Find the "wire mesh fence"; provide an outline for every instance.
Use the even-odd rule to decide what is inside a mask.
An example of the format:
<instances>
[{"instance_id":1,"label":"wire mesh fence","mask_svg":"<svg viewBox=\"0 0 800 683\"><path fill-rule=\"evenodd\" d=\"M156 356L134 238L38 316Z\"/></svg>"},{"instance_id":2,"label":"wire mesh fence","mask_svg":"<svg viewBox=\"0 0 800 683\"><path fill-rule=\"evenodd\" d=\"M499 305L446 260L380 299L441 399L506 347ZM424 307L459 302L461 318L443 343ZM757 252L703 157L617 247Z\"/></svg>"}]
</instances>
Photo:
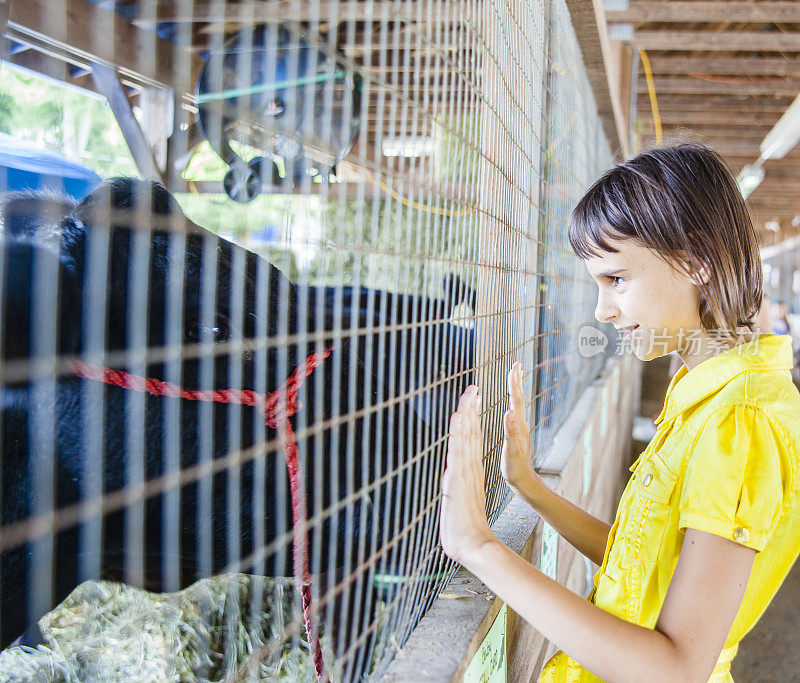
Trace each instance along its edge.
<instances>
[{"instance_id":1,"label":"wire mesh fence","mask_svg":"<svg viewBox=\"0 0 800 683\"><path fill-rule=\"evenodd\" d=\"M536 412L535 453L539 456L545 454L555 432L563 422L583 388L596 376L604 360L616 350L610 343L601 354L592 355L581 349L579 342L582 327L597 325L594 316L595 293L592 281L587 278L584 266L574 258L567 236L567 220L570 212L590 183L611 165L611 153L599 119L594 113L595 106L566 6L556 2L551 7L547 45L546 132L541 150L544 194L542 202L538 270L538 304L540 320L536 350L538 376L535 381ZM610 325L600 326L610 340L615 338Z\"/></svg>"},{"instance_id":2,"label":"wire mesh fence","mask_svg":"<svg viewBox=\"0 0 800 683\"><path fill-rule=\"evenodd\" d=\"M88 191L72 190L65 174L41 174L32 192L5 193L2 203L0 441L0 626L3 647L26 642L39 650L5 650L3 664L94 678L144 675L138 666L206 680L247 679L377 678L456 569L438 547L438 513L449 416L469 382L483 387L488 517L496 519L510 497L499 472L506 372L522 360L537 454L541 453L604 357L583 357L576 339L582 326L593 324L594 289L566 242L566 218L582 191L611 160L563 0L283 1L174 0L98 3L52 0L7 17L4 69L23 65L106 98L141 177L110 177Z\"/></svg>"}]
</instances>

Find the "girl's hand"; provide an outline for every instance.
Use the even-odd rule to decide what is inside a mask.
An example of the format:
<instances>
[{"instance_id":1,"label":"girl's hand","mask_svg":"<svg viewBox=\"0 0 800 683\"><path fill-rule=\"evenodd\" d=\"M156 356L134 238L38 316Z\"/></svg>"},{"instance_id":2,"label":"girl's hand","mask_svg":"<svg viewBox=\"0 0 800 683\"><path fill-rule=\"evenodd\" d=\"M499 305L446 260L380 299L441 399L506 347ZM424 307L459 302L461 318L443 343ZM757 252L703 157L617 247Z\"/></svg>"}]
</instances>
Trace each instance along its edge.
<instances>
[{"instance_id":1,"label":"girl's hand","mask_svg":"<svg viewBox=\"0 0 800 683\"><path fill-rule=\"evenodd\" d=\"M488 543L497 540L489 527L486 517L486 499L484 485L484 469L482 457L482 436L480 428L480 397L478 387L469 386L460 399L457 411L451 417L449 431L447 466L443 476L442 492L443 497L440 518L440 536L444 552L452 559L467 566L470 559Z\"/></svg>"},{"instance_id":2,"label":"girl's hand","mask_svg":"<svg viewBox=\"0 0 800 683\"><path fill-rule=\"evenodd\" d=\"M541 483L540 478L533 468L529 453L529 429L525 416L525 400L522 384L522 368L521 363L516 363L508 374L508 390L510 402L510 409L504 414L504 431L505 435L501 457L501 472L510 487L518 491L531 483L536 484Z\"/></svg>"}]
</instances>

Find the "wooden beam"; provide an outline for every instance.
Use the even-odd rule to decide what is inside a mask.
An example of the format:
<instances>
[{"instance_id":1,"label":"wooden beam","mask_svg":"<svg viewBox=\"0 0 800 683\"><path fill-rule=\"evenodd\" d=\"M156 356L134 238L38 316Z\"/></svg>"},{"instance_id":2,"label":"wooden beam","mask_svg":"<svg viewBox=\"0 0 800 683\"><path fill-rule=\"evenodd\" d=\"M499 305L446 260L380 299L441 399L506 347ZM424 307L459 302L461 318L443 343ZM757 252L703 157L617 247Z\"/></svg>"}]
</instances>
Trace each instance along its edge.
<instances>
[{"instance_id":1,"label":"wooden beam","mask_svg":"<svg viewBox=\"0 0 800 683\"><path fill-rule=\"evenodd\" d=\"M790 96L782 96L776 97L766 96L723 94L696 96L673 94L663 94L658 97L659 108L665 110L672 109L686 111L720 111L727 107L733 107L737 110L743 110L751 107L761 111L783 111L790 105L794 98ZM637 102L640 110L649 108L649 97L644 93L638 95Z\"/></svg>"},{"instance_id":2,"label":"wooden beam","mask_svg":"<svg viewBox=\"0 0 800 683\"><path fill-rule=\"evenodd\" d=\"M737 144L733 141L723 140L716 142L709 140L694 140L708 145L716 151L733 165L737 162L742 161L743 165L753 163L759 156L760 152L759 147L760 143L752 142L745 142L741 144ZM647 135L643 135L643 141L650 143L654 143L654 135L651 134ZM676 140L683 140L682 136L676 136ZM669 140L669 136L665 136L665 141Z\"/></svg>"},{"instance_id":3,"label":"wooden beam","mask_svg":"<svg viewBox=\"0 0 800 683\"><path fill-rule=\"evenodd\" d=\"M144 31L132 26L130 21L112 11L106 10L87 0L14 0L11 5L7 34L12 38L16 35L59 54L78 60L88 69L95 62L117 67L121 75L137 79L144 85L161 85L172 86L176 69L191 73L191 84L195 83L203 62L200 58L151 32Z\"/></svg>"},{"instance_id":4,"label":"wooden beam","mask_svg":"<svg viewBox=\"0 0 800 683\"><path fill-rule=\"evenodd\" d=\"M763 82L755 81L745 84L717 82L705 80L688 76L662 76L654 77L655 93L676 94L696 94L700 95L713 94L752 95L796 95L800 90L800 79L785 78L779 82ZM640 84L638 92L642 94L647 93L646 84Z\"/></svg>"},{"instance_id":5,"label":"wooden beam","mask_svg":"<svg viewBox=\"0 0 800 683\"><path fill-rule=\"evenodd\" d=\"M113 69L108 65L96 63L92 68L92 76L98 91L105 96L127 143L133 158L142 177L157 180L163 183L164 179L152 153L151 146L134 115L121 84Z\"/></svg>"},{"instance_id":6,"label":"wooden beam","mask_svg":"<svg viewBox=\"0 0 800 683\"><path fill-rule=\"evenodd\" d=\"M789 180L794 180L800 182L800 165L795 162L787 166L777 166L771 159L764 164L765 174L765 178L764 183L769 183L773 181L777 182L781 182Z\"/></svg>"},{"instance_id":7,"label":"wooden beam","mask_svg":"<svg viewBox=\"0 0 800 683\"><path fill-rule=\"evenodd\" d=\"M692 127L710 125L723 128L734 126L767 127L767 130L773 126L781 116L781 112L777 112L762 114L748 111L738 113L734 111L717 113L712 111L700 112L671 111L661 112L662 122L666 125L670 124L683 125ZM650 111L640 111L637 118L637 122L647 123L652 122Z\"/></svg>"},{"instance_id":8,"label":"wooden beam","mask_svg":"<svg viewBox=\"0 0 800 683\"><path fill-rule=\"evenodd\" d=\"M800 210L800 186L795 184L787 188L786 193L790 193L789 201L783 200L778 192L774 190L770 190L762 193L759 188L758 196L755 191L748 199L755 207L770 207L774 210L783 210L789 213L795 213ZM790 202L793 197L794 203Z\"/></svg>"},{"instance_id":9,"label":"wooden beam","mask_svg":"<svg viewBox=\"0 0 800 683\"><path fill-rule=\"evenodd\" d=\"M620 97L618 78L618 61L612 51L601 0L565 0L576 35L603 127L612 150L618 147L624 159L629 156L629 132L625 124L625 114Z\"/></svg>"},{"instance_id":10,"label":"wooden beam","mask_svg":"<svg viewBox=\"0 0 800 683\"><path fill-rule=\"evenodd\" d=\"M756 206L763 206L769 203L776 207L785 207L792 208L796 205L800 208L800 194L795 194L793 197L791 192L787 191L782 193L776 192L761 192L757 195L755 190L748 200Z\"/></svg>"},{"instance_id":11,"label":"wooden beam","mask_svg":"<svg viewBox=\"0 0 800 683\"><path fill-rule=\"evenodd\" d=\"M753 148L758 148L769 130L751 130L729 129L733 131L728 133L728 129L723 130L701 129L682 126L664 126L662 130L665 138L678 138L688 140L696 140L704 143L721 144L737 143L736 146L743 145ZM642 135L654 136L654 131L652 125L645 127L637 127L637 132Z\"/></svg>"},{"instance_id":12,"label":"wooden beam","mask_svg":"<svg viewBox=\"0 0 800 683\"><path fill-rule=\"evenodd\" d=\"M738 76L797 76L800 71L800 60L783 57L762 57L758 58L746 57L684 57L666 56L657 53L649 56L654 74L680 74L695 73ZM800 6L795 9L800 15ZM755 7L759 5L749 5Z\"/></svg>"},{"instance_id":13,"label":"wooden beam","mask_svg":"<svg viewBox=\"0 0 800 683\"><path fill-rule=\"evenodd\" d=\"M777 204L769 202L755 204L749 203L750 212L754 217L755 221L763 225L764 222L777 218L780 219L782 216L791 219L795 214L795 210L792 204Z\"/></svg>"},{"instance_id":14,"label":"wooden beam","mask_svg":"<svg viewBox=\"0 0 800 683\"><path fill-rule=\"evenodd\" d=\"M607 11L606 16L609 23L680 22L731 22L754 23L797 23L800 12L797 2L761 2L757 3L736 1L708 1L692 2L670 1L651 1L647 2L633 2L627 10Z\"/></svg>"},{"instance_id":15,"label":"wooden beam","mask_svg":"<svg viewBox=\"0 0 800 683\"><path fill-rule=\"evenodd\" d=\"M740 148L729 147L720 145L715 149L721 154L732 159L747 157L749 156ZM791 158L796 164L800 159L800 151L796 152L791 152L784 158ZM755 161L759 153L757 150L754 155L747 164Z\"/></svg>"},{"instance_id":16,"label":"wooden beam","mask_svg":"<svg viewBox=\"0 0 800 683\"><path fill-rule=\"evenodd\" d=\"M771 196L794 198L800 209L800 179L796 176L792 178L780 178L777 173L770 174L766 170L764 179L752 196L757 198L761 196L773 197Z\"/></svg>"},{"instance_id":17,"label":"wooden beam","mask_svg":"<svg viewBox=\"0 0 800 683\"><path fill-rule=\"evenodd\" d=\"M791 158L787 160L769 160L764 163L765 172L770 179L789 179L800 178L800 165L797 160ZM752 158L732 158L733 164L739 169L746 164L751 164L755 160Z\"/></svg>"},{"instance_id":18,"label":"wooden beam","mask_svg":"<svg viewBox=\"0 0 800 683\"><path fill-rule=\"evenodd\" d=\"M623 126L626 131L630 131L631 121L634 111L632 107L632 103L636 95L635 91L636 87L633 82L634 58L634 51L630 46L618 44L614 44L614 49L619 53L619 97L623 115Z\"/></svg>"},{"instance_id":19,"label":"wooden beam","mask_svg":"<svg viewBox=\"0 0 800 683\"><path fill-rule=\"evenodd\" d=\"M771 119L774 115L780 116L788 107L791 101L788 97L786 102L773 100L769 98L756 98L740 101L733 98L724 101L706 102L706 97L694 98L692 104L684 104L677 102L665 101L662 108L662 98L659 98L659 110L665 114L672 113L676 115L703 115L719 113L725 114L738 113L746 117L764 114ZM640 111L649 111L649 100L639 95L637 102Z\"/></svg>"},{"instance_id":20,"label":"wooden beam","mask_svg":"<svg viewBox=\"0 0 800 683\"><path fill-rule=\"evenodd\" d=\"M662 116L662 123L664 128L687 128L699 133L708 134L718 133L724 135L741 138L759 135L763 137L771 130L772 125L768 122L749 123L740 119L733 125L723 126L718 125L716 121L689 125L683 121L667 120ZM639 128L643 130L653 127L652 119L644 117L639 123Z\"/></svg>"},{"instance_id":21,"label":"wooden beam","mask_svg":"<svg viewBox=\"0 0 800 683\"><path fill-rule=\"evenodd\" d=\"M699 51L726 51L739 52L748 51L771 52L800 52L800 33L760 32L742 32L726 31L722 32L704 31L670 31L634 31L631 42L635 47L648 50L657 50L674 51L678 50Z\"/></svg>"}]
</instances>

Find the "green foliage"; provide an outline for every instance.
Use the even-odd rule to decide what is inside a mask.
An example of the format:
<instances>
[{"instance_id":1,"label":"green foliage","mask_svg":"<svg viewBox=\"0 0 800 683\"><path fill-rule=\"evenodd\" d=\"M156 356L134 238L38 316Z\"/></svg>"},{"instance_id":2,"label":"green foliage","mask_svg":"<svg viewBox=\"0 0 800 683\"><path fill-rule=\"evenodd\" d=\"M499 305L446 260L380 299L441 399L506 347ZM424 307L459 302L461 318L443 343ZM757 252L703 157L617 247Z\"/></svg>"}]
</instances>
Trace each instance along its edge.
<instances>
[{"instance_id":1,"label":"green foliage","mask_svg":"<svg viewBox=\"0 0 800 683\"><path fill-rule=\"evenodd\" d=\"M21 140L29 141L49 150L62 153L105 177L116 175L139 175L117 123L105 100L89 92L66 86L5 64L0 68L0 130Z\"/></svg>"},{"instance_id":2,"label":"green foliage","mask_svg":"<svg viewBox=\"0 0 800 683\"><path fill-rule=\"evenodd\" d=\"M436 153L434 157L435 173L436 178L441 181L449 181L474 182L479 175L480 163L480 156L478 151L480 130L479 124L481 119L475 114L460 114L440 117L441 123L434 126L434 136L436 143Z\"/></svg>"},{"instance_id":3,"label":"green foliage","mask_svg":"<svg viewBox=\"0 0 800 683\"><path fill-rule=\"evenodd\" d=\"M211 147L207 141L203 141L196 149L192 155L183 173L184 179L191 181L222 181L228 170L228 166Z\"/></svg>"},{"instance_id":4,"label":"green foliage","mask_svg":"<svg viewBox=\"0 0 800 683\"><path fill-rule=\"evenodd\" d=\"M329 200L317 195L260 195L249 204L238 204L223 194L177 194L176 198L192 221L261 255L278 267L292 280L304 284L366 286L378 289L440 296L442 278L449 272L458 272L466 282L471 282L472 270L463 264L475 261L477 244L466 236L474 232L477 214L471 213L454 217L443 216L420 206L412 208L386 198L338 201L336 188L332 186ZM256 236L263 233L267 227L277 239L268 243L256 240Z\"/></svg>"}]
</instances>

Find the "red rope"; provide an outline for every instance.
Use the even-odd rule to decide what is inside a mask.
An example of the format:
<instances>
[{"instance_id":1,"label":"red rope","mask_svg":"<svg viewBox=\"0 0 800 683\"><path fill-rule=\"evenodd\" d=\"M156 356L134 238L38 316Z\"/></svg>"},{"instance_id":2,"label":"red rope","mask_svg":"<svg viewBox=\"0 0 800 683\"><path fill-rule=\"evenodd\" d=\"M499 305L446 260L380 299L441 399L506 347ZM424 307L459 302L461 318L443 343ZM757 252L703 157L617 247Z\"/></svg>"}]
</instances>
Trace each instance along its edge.
<instances>
[{"instance_id":1,"label":"red rope","mask_svg":"<svg viewBox=\"0 0 800 683\"><path fill-rule=\"evenodd\" d=\"M252 406L262 406L265 422L272 428L278 430L283 439L285 460L290 480L294 531L293 548L293 560L296 583L301 594L305 628L317 678L321 681L327 680L316 620L312 607L312 579L309 565L306 498L302 472L298 458L298 451L293 430L289 420L299 409L298 392L303 383L332 351L331 346L322 351L313 353L298 367L281 387L267 395L248 390L229 389L215 390L190 390L175 384L152 378L146 378L126 372L87 364L79 360L69 361L70 369L79 377L158 396L163 396L195 401L230 403Z\"/></svg>"}]
</instances>

